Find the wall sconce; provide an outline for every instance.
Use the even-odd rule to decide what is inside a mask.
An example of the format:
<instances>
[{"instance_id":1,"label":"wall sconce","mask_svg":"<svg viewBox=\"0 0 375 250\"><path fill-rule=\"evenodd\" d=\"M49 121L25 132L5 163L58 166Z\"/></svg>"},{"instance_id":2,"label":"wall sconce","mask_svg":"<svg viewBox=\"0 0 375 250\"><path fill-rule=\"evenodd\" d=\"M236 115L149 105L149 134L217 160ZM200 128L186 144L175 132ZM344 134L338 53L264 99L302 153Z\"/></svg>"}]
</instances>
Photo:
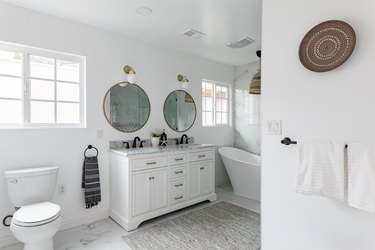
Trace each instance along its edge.
<instances>
[{"instance_id":1,"label":"wall sconce","mask_svg":"<svg viewBox=\"0 0 375 250\"><path fill-rule=\"evenodd\" d=\"M177 76L177 80L181 83L182 88L186 90L187 89L189 88L189 84L188 86L189 80L186 78L187 77L180 74Z\"/></svg>"},{"instance_id":2,"label":"wall sconce","mask_svg":"<svg viewBox=\"0 0 375 250\"><path fill-rule=\"evenodd\" d=\"M132 84L136 83L136 73L132 67L128 65L127 65L125 66L124 67L124 71L127 75L127 81L128 83Z\"/></svg>"}]
</instances>

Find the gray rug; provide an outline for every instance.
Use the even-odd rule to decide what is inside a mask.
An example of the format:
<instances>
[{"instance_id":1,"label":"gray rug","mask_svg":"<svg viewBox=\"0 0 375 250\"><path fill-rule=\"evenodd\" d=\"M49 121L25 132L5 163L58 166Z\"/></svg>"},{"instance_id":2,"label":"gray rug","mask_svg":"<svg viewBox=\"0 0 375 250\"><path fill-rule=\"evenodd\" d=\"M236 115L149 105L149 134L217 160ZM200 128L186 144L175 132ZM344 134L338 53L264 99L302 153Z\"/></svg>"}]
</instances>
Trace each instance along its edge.
<instances>
[{"instance_id":1,"label":"gray rug","mask_svg":"<svg viewBox=\"0 0 375 250\"><path fill-rule=\"evenodd\" d=\"M225 202L221 202L206 208L192 212L156 225L150 228L142 229L121 238L134 250L180 250L187 249L198 250L202 249L207 250L256 250L260 249L260 214L248 210Z\"/></svg>"}]
</instances>

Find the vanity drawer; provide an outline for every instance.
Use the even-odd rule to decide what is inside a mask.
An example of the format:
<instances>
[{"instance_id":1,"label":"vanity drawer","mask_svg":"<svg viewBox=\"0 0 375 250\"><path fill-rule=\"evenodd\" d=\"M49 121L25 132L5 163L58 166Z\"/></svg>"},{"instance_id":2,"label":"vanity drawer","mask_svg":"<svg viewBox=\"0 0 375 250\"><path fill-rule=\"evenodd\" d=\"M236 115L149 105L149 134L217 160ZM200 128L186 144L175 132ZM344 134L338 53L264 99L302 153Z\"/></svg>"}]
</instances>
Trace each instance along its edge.
<instances>
[{"instance_id":1,"label":"vanity drawer","mask_svg":"<svg viewBox=\"0 0 375 250\"><path fill-rule=\"evenodd\" d=\"M196 152L190 153L190 157L189 158L190 162L194 162L208 160L213 159L213 151L203 151L199 152Z\"/></svg>"},{"instance_id":2,"label":"vanity drawer","mask_svg":"<svg viewBox=\"0 0 375 250\"><path fill-rule=\"evenodd\" d=\"M170 177L171 179L176 178L185 177L186 175L186 165L184 165L184 166L172 168L170 171Z\"/></svg>"},{"instance_id":3,"label":"vanity drawer","mask_svg":"<svg viewBox=\"0 0 375 250\"><path fill-rule=\"evenodd\" d=\"M174 204L184 201L187 199L186 193L179 193L181 194L177 194L171 195L170 199L170 203L171 205Z\"/></svg>"},{"instance_id":4,"label":"vanity drawer","mask_svg":"<svg viewBox=\"0 0 375 250\"><path fill-rule=\"evenodd\" d=\"M174 165L183 164L187 162L187 154L178 154L174 155L171 155L170 158L170 165Z\"/></svg>"},{"instance_id":5,"label":"vanity drawer","mask_svg":"<svg viewBox=\"0 0 375 250\"><path fill-rule=\"evenodd\" d=\"M161 156L157 157L154 157L138 159L134 159L132 163L132 171L137 171L141 170L154 168L168 166L168 160L167 156Z\"/></svg>"},{"instance_id":6,"label":"vanity drawer","mask_svg":"<svg viewBox=\"0 0 375 250\"><path fill-rule=\"evenodd\" d=\"M171 194L182 193L186 193L187 184L186 179L182 179L180 180L174 181L170 183L170 192Z\"/></svg>"}]
</instances>

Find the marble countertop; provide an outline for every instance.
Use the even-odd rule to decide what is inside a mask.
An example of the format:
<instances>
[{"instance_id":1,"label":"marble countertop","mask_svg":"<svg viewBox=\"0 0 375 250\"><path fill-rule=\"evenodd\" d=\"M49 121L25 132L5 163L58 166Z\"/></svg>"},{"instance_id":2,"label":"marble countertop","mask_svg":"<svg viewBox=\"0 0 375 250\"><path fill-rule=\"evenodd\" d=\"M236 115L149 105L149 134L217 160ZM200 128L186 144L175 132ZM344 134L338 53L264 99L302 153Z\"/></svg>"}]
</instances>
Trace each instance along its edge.
<instances>
[{"instance_id":1,"label":"marble countertop","mask_svg":"<svg viewBox=\"0 0 375 250\"><path fill-rule=\"evenodd\" d=\"M153 147L133 148L127 149L123 148L115 149L109 149L110 152L113 152L121 154L126 156L131 155L145 154L158 153L167 152L180 151L184 151L188 150L197 149L208 147L213 147L217 145L213 144L184 144L182 145L170 145L163 147L159 146L157 147Z\"/></svg>"}]
</instances>

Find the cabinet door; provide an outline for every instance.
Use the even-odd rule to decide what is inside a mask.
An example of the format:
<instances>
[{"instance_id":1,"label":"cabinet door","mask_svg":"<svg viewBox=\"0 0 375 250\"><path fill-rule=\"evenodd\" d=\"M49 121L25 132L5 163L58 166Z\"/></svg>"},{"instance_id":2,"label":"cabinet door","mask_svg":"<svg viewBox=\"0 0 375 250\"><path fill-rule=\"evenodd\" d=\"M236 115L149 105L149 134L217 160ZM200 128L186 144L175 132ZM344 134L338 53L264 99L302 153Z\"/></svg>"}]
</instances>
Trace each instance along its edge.
<instances>
[{"instance_id":1,"label":"cabinet door","mask_svg":"<svg viewBox=\"0 0 375 250\"><path fill-rule=\"evenodd\" d=\"M194 198L200 195L200 164L194 164L189 167L189 196L191 198L189 199Z\"/></svg>"},{"instance_id":2,"label":"cabinet door","mask_svg":"<svg viewBox=\"0 0 375 250\"><path fill-rule=\"evenodd\" d=\"M200 195L203 195L212 192L213 183L212 182L213 178L212 177L212 173L211 168L212 170L211 162L206 162L208 163L204 163L200 164L199 171L200 169Z\"/></svg>"},{"instance_id":3,"label":"cabinet door","mask_svg":"<svg viewBox=\"0 0 375 250\"><path fill-rule=\"evenodd\" d=\"M132 215L134 216L145 213L150 211L151 208L150 203L150 192L151 174L149 173L143 173L139 174L134 174L132 177Z\"/></svg>"},{"instance_id":4,"label":"cabinet door","mask_svg":"<svg viewBox=\"0 0 375 250\"><path fill-rule=\"evenodd\" d=\"M152 172L151 177L151 210L152 210L164 207L168 205L168 186L169 182L168 173L168 169L157 171Z\"/></svg>"}]
</instances>

